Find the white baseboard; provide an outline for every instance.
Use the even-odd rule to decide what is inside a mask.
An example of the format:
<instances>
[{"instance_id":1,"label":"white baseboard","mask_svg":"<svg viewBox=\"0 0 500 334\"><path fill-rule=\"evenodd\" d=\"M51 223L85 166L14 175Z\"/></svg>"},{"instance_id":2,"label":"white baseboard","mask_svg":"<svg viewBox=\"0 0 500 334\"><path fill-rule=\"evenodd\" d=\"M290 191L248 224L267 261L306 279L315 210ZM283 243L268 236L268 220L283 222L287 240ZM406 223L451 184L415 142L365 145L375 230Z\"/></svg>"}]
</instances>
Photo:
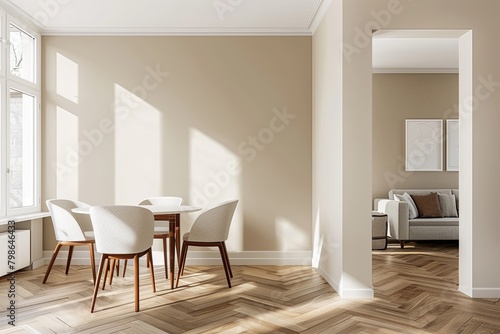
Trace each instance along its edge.
<instances>
[{"instance_id":1,"label":"white baseboard","mask_svg":"<svg viewBox=\"0 0 500 334\"><path fill-rule=\"evenodd\" d=\"M472 298L486 298L484 299L491 298L500 298L500 288L473 288L472 291Z\"/></svg>"},{"instance_id":2,"label":"white baseboard","mask_svg":"<svg viewBox=\"0 0 500 334\"><path fill-rule=\"evenodd\" d=\"M357 299L367 299L374 298L374 293L373 289L342 289L339 293L339 294L342 298Z\"/></svg>"},{"instance_id":3,"label":"white baseboard","mask_svg":"<svg viewBox=\"0 0 500 334\"><path fill-rule=\"evenodd\" d=\"M342 289L338 283L321 268L317 268L319 273L332 287L342 298L350 298L354 299L365 298L374 298L374 289Z\"/></svg>"},{"instance_id":4,"label":"white baseboard","mask_svg":"<svg viewBox=\"0 0 500 334\"><path fill-rule=\"evenodd\" d=\"M331 285L333 289L339 293L339 284L320 267L317 268L319 274Z\"/></svg>"},{"instance_id":5,"label":"white baseboard","mask_svg":"<svg viewBox=\"0 0 500 334\"><path fill-rule=\"evenodd\" d=\"M43 258L41 259L40 259L33 261L32 265L32 269L36 269L44 265L45 264L45 260ZM48 260L47 263L48 265Z\"/></svg>"},{"instance_id":6,"label":"white baseboard","mask_svg":"<svg viewBox=\"0 0 500 334\"><path fill-rule=\"evenodd\" d=\"M229 252L229 256L231 264L236 265L300 265L311 266L312 251L293 251L289 252L279 251L244 251L240 252ZM219 251L189 251L186 265L217 265L222 264ZM74 250L71 264L78 265L90 265L89 250L82 251ZM163 251L153 251L153 261L154 265L164 265L163 256ZM54 265L65 265L68 251L60 251ZM44 263L49 264L53 251L44 251ZM96 253L96 264L99 259L100 255Z\"/></svg>"}]
</instances>

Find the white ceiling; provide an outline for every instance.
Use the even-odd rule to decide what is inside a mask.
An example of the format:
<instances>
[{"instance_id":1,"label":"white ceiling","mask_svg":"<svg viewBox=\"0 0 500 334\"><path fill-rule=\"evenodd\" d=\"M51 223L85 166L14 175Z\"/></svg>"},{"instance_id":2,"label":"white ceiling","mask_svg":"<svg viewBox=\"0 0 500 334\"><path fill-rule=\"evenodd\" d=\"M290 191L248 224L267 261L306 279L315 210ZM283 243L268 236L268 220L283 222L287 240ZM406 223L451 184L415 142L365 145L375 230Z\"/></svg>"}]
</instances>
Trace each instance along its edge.
<instances>
[{"instance_id":1,"label":"white ceiling","mask_svg":"<svg viewBox=\"0 0 500 334\"><path fill-rule=\"evenodd\" d=\"M459 62L459 37L466 32L462 30L382 30L373 33L372 54L372 65L374 73L457 73Z\"/></svg>"},{"instance_id":2,"label":"white ceiling","mask_svg":"<svg viewBox=\"0 0 500 334\"><path fill-rule=\"evenodd\" d=\"M332 0L93 0L0 0L0 5L9 6L39 27L43 35L277 35L312 36ZM387 31L381 30L373 34L373 72L415 72L419 73L434 72L448 73L458 71L458 37L464 32L457 30L436 31L430 30L409 30Z\"/></svg>"},{"instance_id":3,"label":"white ceiling","mask_svg":"<svg viewBox=\"0 0 500 334\"><path fill-rule=\"evenodd\" d=\"M50 0L6 0L11 4L20 9L29 16L34 18L44 34L126 34L246 34L312 35L316 17L321 18L320 9L328 4L328 0Z\"/></svg>"}]
</instances>

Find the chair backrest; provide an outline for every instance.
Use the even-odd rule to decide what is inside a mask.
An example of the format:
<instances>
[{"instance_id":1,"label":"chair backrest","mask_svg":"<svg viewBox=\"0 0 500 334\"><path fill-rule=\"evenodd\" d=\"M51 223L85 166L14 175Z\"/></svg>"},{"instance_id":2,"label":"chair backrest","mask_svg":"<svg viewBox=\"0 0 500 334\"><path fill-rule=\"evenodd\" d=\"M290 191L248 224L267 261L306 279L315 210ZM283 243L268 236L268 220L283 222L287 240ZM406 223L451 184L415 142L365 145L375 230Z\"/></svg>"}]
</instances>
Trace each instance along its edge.
<instances>
[{"instance_id":1,"label":"chair backrest","mask_svg":"<svg viewBox=\"0 0 500 334\"><path fill-rule=\"evenodd\" d=\"M72 213L71 209L82 207L89 207L90 205L86 203L78 201L66 199L53 199L45 201L51 216L54 229L55 235L57 241L82 241L86 240L82 227L77 217Z\"/></svg>"},{"instance_id":2,"label":"chair backrest","mask_svg":"<svg viewBox=\"0 0 500 334\"><path fill-rule=\"evenodd\" d=\"M141 205L168 205L177 206L182 204L183 200L181 197L165 196L163 197L150 197L145 199L138 204Z\"/></svg>"},{"instance_id":3,"label":"chair backrest","mask_svg":"<svg viewBox=\"0 0 500 334\"><path fill-rule=\"evenodd\" d=\"M230 227L238 200L233 200L231 201L224 202L201 213L196 219L189 233L189 241L226 241L228 237Z\"/></svg>"},{"instance_id":4,"label":"chair backrest","mask_svg":"<svg viewBox=\"0 0 500 334\"><path fill-rule=\"evenodd\" d=\"M94 231L95 243L97 252L111 254L130 254L139 253L146 250L151 247L153 243L154 223L154 216L150 210L138 206L116 205L108 206L94 206L90 208L90 215Z\"/></svg>"}]
</instances>

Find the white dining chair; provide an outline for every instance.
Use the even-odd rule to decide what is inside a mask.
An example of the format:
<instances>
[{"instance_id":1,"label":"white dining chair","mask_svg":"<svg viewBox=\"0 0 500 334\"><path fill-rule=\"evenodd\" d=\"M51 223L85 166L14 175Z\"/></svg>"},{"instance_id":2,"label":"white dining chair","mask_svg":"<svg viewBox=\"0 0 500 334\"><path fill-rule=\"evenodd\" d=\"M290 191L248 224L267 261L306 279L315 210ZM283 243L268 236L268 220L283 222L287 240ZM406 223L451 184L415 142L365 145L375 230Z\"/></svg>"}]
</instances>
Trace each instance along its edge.
<instances>
[{"instance_id":1,"label":"white dining chair","mask_svg":"<svg viewBox=\"0 0 500 334\"><path fill-rule=\"evenodd\" d=\"M151 248L153 243L154 225L154 217L151 211L137 206L128 206L113 205L109 206L94 206L90 208L90 215L94 231L96 250L102 254L97 275L97 279L95 283L93 296L91 304L91 314L94 310L95 304L103 269L109 267L109 260L133 259L134 265L134 281L135 311L139 312L139 258L146 254L151 275L153 292L156 292L152 254Z\"/></svg>"},{"instance_id":2,"label":"white dining chair","mask_svg":"<svg viewBox=\"0 0 500 334\"><path fill-rule=\"evenodd\" d=\"M45 202L51 215L55 236L57 243L44 277L42 283L46 283L54 263L62 246L67 246L69 247L66 265L65 274L68 275L74 248L76 246L89 246L92 273L94 283L96 278L94 254L94 235L92 230L85 231L82 227L91 227L88 215L79 215L72 213L71 208L88 207L91 205L80 201L65 199L52 199Z\"/></svg>"},{"instance_id":3,"label":"white dining chair","mask_svg":"<svg viewBox=\"0 0 500 334\"><path fill-rule=\"evenodd\" d=\"M165 270L165 276L168 280L168 264L167 257L168 253L166 240L168 239L172 240L172 238L174 231L170 231L169 225L169 221L155 221L154 236L155 239L161 239L163 248L163 254ZM150 197L143 200L138 205L157 205L174 206L178 206L182 204L183 200L181 197L166 196L162 197ZM125 261L124 266L123 272L123 276L125 276L127 261Z\"/></svg>"},{"instance_id":4,"label":"white dining chair","mask_svg":"<svg viewBox=\"0 0 500 334\"><path fill-rule=\"evenodd\" d=\"M239 200L232 200L220 204L205 211L198 216L194 222L189 232L184 234L179 269L176 282L176 287L178 287L180 276L183 274L189 246L208 247L218 247L220 252L221 257L228 285L231 289L231 279L233 276L227 251L225 243L228 237L230 227L237 204Z\"/></svg>"}]
</instances>

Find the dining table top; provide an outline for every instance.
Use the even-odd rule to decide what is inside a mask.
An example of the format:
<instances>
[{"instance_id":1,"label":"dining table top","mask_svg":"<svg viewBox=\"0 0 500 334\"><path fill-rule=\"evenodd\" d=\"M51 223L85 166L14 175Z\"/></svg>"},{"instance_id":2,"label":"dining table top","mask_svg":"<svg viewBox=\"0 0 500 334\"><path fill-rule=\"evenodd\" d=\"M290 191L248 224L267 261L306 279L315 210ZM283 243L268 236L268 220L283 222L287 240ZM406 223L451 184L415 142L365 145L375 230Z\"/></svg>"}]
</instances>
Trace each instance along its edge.
<instances>
[{"instance_id":1,"label":"dining table top","mask_svg":"<svg viewBox=\"0 0 500 334\"><path fill-rule=\"evenodd\" d=\"M201 207L192 206L186 205L135 205L137 206L145 208L149 210L154 214L158 215L163 214L179 214L184 213L195 212L201 210ZM71 211L75 213L84 214L90 214L90 207L79 207L77 208L73 208Z\"/></svg>"}]
</instances>

